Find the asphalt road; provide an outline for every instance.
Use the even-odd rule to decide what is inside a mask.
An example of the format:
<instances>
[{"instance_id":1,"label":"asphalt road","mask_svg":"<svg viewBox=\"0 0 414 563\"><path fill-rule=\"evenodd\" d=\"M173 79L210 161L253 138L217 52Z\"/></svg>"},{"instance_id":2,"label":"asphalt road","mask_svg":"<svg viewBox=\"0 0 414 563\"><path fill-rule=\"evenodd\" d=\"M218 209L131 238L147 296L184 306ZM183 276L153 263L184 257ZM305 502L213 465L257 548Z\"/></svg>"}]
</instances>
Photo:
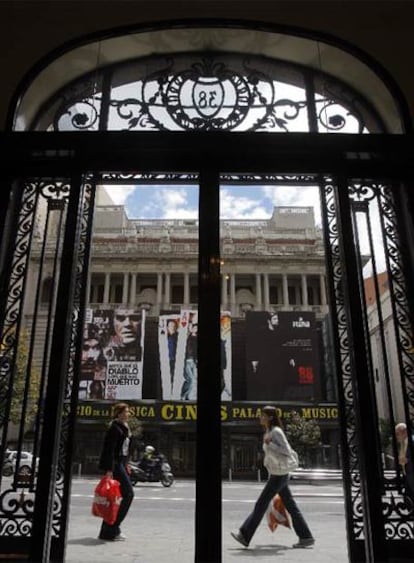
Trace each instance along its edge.
<instances>
[{"instance_id":1,"label":"asphalt road","mask_svg":"<svg viewBox=\"0 0 414 563\"><path fill-rule=\"evenodd\" d=\"M163 561L170 563L194 563L194 522L195 490L194 481L178 481L170 488L165 488L158 484L139 484L135 489L135 499L121 531L128 536L125 542L103 542L97 539L100 521L90 513L94 487L97 480L83 480L74 479L72 487L71 509L66 557L67 563L108 563L118 559L127 563L149 563ZM346 543L344 504L341 485L331 484L292 484L292 490L317 540L314 549L291 549L297 537L292 530L281 526L272 534L263 520L248 549L238 545L230 536L230 531L238 528L251 509L263 485L256 482L224 482L223 487L223 544L222 563L236 563L255 560L265 563L278 561L282 563L309 561L344 563L348 561Z\"/></svg>"}]
</instances>

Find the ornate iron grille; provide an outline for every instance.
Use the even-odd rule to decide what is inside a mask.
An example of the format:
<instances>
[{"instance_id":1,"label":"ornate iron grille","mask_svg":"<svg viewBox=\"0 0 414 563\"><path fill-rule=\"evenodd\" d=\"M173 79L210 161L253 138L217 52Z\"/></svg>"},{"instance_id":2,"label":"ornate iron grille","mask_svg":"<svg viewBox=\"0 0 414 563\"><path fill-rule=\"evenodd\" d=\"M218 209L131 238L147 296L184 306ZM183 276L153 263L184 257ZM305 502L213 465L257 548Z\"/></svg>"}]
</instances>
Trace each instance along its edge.
<instances>
[{"instance_id":1,"label":"ornate iron grille","mask_svg":"<svg viewBox=\"0 0 414 563\"><path fill-rule=\"evenodd\" d=\"M64 89L46 105L46 109L37 118L35 128L39 130L60 131L110 130L207 131L305 132L345 132L352 133L384 131L380 118L364 99L345 83L336 82L322 73L280 61L267 59L263 57L221 53L192 54L146 58L107 68L78 80Z\"/></svg>"},{"instance_id":2,"label":"ornate iron grille","mask_svg":"<svg viewBox=\"0 0 414 563\"><path fill-rule=\"evenodd\" d=\"M7 476L0 476L0 534L3 544L8 542L16 552L27 552L33 531L38 489L39 457L47 403L47 387L56 374L51 374L51 338L59 311L57 300L57 288L60 282L60 273L65 254L62 234L66 228L68 203L72 188L70 182L63 179L50 180L35 179L25 181L20 187L21 201L7 291L8 297L2 322L0 363L0 421L1 443L0 459L3 467L7 443L15 444L16 462ZM84 184L79 205L80 241L77 256L77 271L68 367L66 373L64 404L62 413L59 455L51 527L54 553L63 553L65 526L67 515L71 453L77 396L73 391L78 344L81 334L82 310L82 295L84 291L89 252L94 190L90 182ZM42 284L47 275L52 282L45 290ZM32 445L26 453L28 433ZM10 424L10 419L15 422L14 426Z\"/></svg>"},{"instance_id":3,"label":"ornate iron grille","mask_svg":"<svg viewBox=\"0 0 414 563\"><path fill-rule=\"evenodd\" d=\"M382 445L378 462L383 487L382 494L383 522L386 541L394 541L412 539L414 531L414 508L411 499L406 495L398 459L398 448L394 433L398 406L404 405L405 420L410 428L413 420L413 384L412 329L406 297L406 285L402 263L402 250L398 232L395 189L391 184L355 181L348 184L348 195L353 222L354 242L358 259L361 284L361 299L366 336L369 373L362 376L372 379L372 402L375 406L377 434L372 441ZM347 320L346 279L344 275L340 239L341 235L338 223L338 204L335 196L336 184L331 178L324 178L321 189L325 236L327 244L327 260L331 278L332 315L335 328L337 355L337 371L339 375L339 400L342 410L342 429L345 446L343 453L343 463L346 486L348 530L351 547L366 537L363 515L359 436L362 430L358 428L355 413L355 380L363 374L354 373L350 356L350 337ZM390 333L394 333L397 356L397 365L392 367L390 363ZM369 277L373 282L373 296L369 293L365 280ZM373 339L373 326L379 332L377 339ZM388 428L388 433L381 437L381 428Z\"/></svg>"},{"instance_id":4,"label":"ornate iron grille","mask_svg":"<svg viewBox=\"0 0 414 563\"><path fill-rule=\"evenodd\" d=\"M42 403L47 377L47 367L49 348L48 334L53 328L54 311L56 304L52 294L48 310L41 311L40 291L28 298L28 280L35 280L35 286L39 289L43 275L45 253L51 237L55 239L52 261L54 275L58 277L58 265L61 259L61 239L59 235L62 223L65 219L66 201L71 186L64 181L46 182L38 179L24 182L21 208L17 229L16 242L8 291L9 298L6 307L2 337L1 370L2 384L0 388L2 408L1 428L3 449L1 459L4 455L5 446L13 437L9 418L20 419L17 435L13 441L17 443L17 463L13 470L11 482L3 480L0 498L0 509L1 535L29 537L31 532L34 499L36 491L37 464L36 459L39 453L39 441L42 413ZM25 433L31 430L32 423L34 436L30 474L21 476L19 467L23 453ZM38 342L43 341L43 346Z\"/></svg>"}]
</instances>

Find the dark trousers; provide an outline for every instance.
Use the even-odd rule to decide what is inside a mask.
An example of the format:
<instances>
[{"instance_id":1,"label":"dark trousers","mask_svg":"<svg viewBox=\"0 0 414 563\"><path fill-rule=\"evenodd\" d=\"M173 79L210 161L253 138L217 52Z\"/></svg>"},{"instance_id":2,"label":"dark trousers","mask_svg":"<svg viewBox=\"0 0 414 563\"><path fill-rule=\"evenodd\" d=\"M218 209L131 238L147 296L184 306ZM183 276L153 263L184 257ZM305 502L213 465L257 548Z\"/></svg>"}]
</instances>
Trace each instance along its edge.
<instances>
[{"instance_id":1,"label":"dark trousers","mask_svg":"<svg viewBox=\"0 0 414 563\"><path fill-rule=\"evenodd\" d=\"M291 517L293 527L299 538L311 538L312 534L303 516L295 502L288 486L289 475L271 475L260 495L251 513L246 519L240 528L242 535L249 544L267 509L270 502L275 495L279 493Z\"/></svg>"},{"instance_id":2,"label":"dark trousers","mask_svg":"<svg viewBox=\"0 0 414 563\"><path fill-rule=\"evenodd\" d=\"M134 496L133 488L128 474L126 470L126 460L123 460L114 466L113 478L119 481L122 499L119 509L116 521L111 526L103 520L100 532L99 537L103 539L112 539L121 533L120 526L127 514Z\"/></svg>"}]
</instances>

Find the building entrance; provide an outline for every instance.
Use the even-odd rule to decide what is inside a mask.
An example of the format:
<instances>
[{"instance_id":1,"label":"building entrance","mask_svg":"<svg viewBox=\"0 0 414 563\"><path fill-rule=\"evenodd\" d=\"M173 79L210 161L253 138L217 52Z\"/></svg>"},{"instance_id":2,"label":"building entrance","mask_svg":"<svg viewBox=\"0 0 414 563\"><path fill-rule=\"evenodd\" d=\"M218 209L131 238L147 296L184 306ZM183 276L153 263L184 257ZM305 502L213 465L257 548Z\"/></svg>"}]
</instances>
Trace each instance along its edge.
<instances>
[{"instance_id":1,"label":"building entrance","mask_svg":"<svg viewBox=\"0 0 414 563\"><path fill-rule=\"evenodd\" d=\"M27 554L31 560L63 560L68 512L73 445L73 432L79 400L83 331L85 326L94 201L104 166L115 179L121 160L124 174L137 174L149 174L160 169L160 153L164 164L177 175L189 161L199 186L198 267L198 363L196 425L196 560L202 560L204 529L208 529L215 547L221 545L210 528L201 526L211 510L220 513L221 452L220 447L221 423L226 414L257 417L257 404L223 411L221 377L220 329L222 249L220 239L220 183L249 180L244 174L282 181L274 172L278 154L283 155L280 141L235 137L231 149L225 151L225 135L178 138L172 149L169 136L158 135L157 151L133 136L137 148L133 158L122 144L116 151L111 138L100 135L100 142L88 147L73 137L68 141L72 151L53 152L34 142L30 153L13 138L8 150L7 172L10 197L7 221L3 229L2 264L2 400L5 407L2 422L2 454L4 459L12 431L20 457L12 478L2 479L1 516L4 531L0 545L3 552ZM278 169L287 182L289 169L306 169L318 186L321 200L321 223L327 260L327 298L330 302L331 346L334 361L342 437L342 463L346 492L349 555L356 562L381 548L402 557L409 546L400 529L412 526L412 514L404 508L403 481L397 462L397 446L392 433L392 425L411 411L407 395L411 371L411 335L403 250L409 235L409 226L402 221L404 192L396 188L397 171L390 162L386 182L372 170L362 176L359 162L346 174L325 174L326 156L317 142L310 156L306 141L298 139L298 148L291 150L290 160ZM171 401L159 409L170 423L183 416L187 422L194 418L194 405ZM254 461L241 439L230 447L230 457L241 472ZM30 474L26 478L19 470L29 435L34 452ZM388 301L383 288L378 265L381 260L387 274ZM372 271L371 294L367 288L363 271L370 260ZM329 149L339 160L347 155L339 141ZM149 416L157 407L148 403L135 405ZM39 291L44 278L52 279L47 291ZM17 400L17 428L11 425ZM393 536L384 533L392 523ZM393 459L395 464L385 465L384 459ZM333 412L325 409L322 416L329 417ZM19 503L8 503L18 495ZM285 253L290 243L284 239ZM388 433L381 430L387 422Z\"/></svg>"}]
</instances>

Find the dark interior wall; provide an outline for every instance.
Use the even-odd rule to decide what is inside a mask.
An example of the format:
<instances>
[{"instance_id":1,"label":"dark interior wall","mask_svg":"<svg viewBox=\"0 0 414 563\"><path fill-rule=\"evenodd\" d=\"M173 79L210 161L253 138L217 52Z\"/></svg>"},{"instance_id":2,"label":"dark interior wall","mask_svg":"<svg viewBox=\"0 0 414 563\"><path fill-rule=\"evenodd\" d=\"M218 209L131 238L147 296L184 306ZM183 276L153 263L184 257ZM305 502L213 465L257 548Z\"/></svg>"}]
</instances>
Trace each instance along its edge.
<instances>
[{"instance_id":1,"label":"dark interior wall","mask_svg":"<svg viewBox=\"0 0 414 563\"><path fill-rule=\"evenodd\" d=\"M129 0L87 1L61 0L57 2L32 0L3 0L0 4L0 65L2 73L2 87L0 91L0 131L5 129L6 117L19 84L32 67L49 53L67 43L90 34L118 27L137 25L146 23L199 18L221 18L263 22L324 33L355 46L375 59L391 74L400 86L413 114L414 100L414 83L407 57L413 50L412 23L414 19L414 3L400 0L354 2L313 0L245 0L241 1L229 0L212 1L206 0L186 0L178 2L153 0Z\"/></svg>"}]
</instances>

